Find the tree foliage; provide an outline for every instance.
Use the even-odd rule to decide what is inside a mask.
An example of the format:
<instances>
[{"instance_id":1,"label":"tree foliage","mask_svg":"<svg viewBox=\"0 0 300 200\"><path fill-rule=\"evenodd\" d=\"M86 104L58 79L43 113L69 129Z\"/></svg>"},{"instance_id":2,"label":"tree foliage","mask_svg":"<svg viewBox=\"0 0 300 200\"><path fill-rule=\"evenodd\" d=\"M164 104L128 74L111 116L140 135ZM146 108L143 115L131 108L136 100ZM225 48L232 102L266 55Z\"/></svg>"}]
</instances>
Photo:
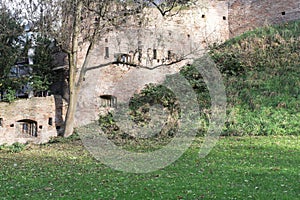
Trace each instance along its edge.
<instances>
[{"instance_id":1,"label":"tree foliage","mask_svg":"<svg viewBox=\"0 0 300 200\"><path fill-rule=\"evenodd\" d=\"M17 85L13 85L14 81L9 81L8 79L8 75L10 71L11 66L13 66L17 59L20 54L20 47L18 43L19 37L22 33L22 28L16 19L12 17L10 13L6 10L3 8L1 8L0 21L0 90L4 89L2 88L6 88L10 85L13 89L18 86Z\"/></svg>"},{"instance_id":2,"label":"tree foliage","mask_svg":"<svg viewBox=\"0 0 300 200\"><path fill-rule=\"evenodd\" d=\"M32 90L36 93L42 91L48 90L53 78L52 63L52 41L38 34L32 34L30 28L29 23L24 23L24 19L14 16L9 10L4 7L1 8L0 23L1 32L0 35L0 78L0 91L3 96L3 100L10 102L16 99L17 92L26 86L28 90ZM20 66L28 69L28 73L20 75L12 75L13 71L17 70ZM35 64L31 65L27 64L28 58L28 53L30 49L35 50L33 58ZM21 61L22 64L17 64Z\"/></svg>"}]
</instances>

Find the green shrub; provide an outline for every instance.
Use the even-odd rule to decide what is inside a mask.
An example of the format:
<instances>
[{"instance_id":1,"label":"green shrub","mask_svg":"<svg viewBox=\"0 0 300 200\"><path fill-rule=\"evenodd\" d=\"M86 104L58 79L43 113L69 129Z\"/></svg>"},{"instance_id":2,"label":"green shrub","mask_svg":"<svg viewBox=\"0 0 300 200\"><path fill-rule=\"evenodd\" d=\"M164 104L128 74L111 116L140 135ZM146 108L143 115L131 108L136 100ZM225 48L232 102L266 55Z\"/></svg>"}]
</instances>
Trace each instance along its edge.
<instances>
[{"instance_id":1,"label":"green shrub","mask_svg":"<svg viewBox=\"0 0 300 200\"><path fill-rule=\"evenodd\" d=\"M9 88L6 90L6 94L4 96L3 101L6 102L10 103L14 101L15 101L16 97L16 91L13 89Z\"/></svg>"}]
</instances>

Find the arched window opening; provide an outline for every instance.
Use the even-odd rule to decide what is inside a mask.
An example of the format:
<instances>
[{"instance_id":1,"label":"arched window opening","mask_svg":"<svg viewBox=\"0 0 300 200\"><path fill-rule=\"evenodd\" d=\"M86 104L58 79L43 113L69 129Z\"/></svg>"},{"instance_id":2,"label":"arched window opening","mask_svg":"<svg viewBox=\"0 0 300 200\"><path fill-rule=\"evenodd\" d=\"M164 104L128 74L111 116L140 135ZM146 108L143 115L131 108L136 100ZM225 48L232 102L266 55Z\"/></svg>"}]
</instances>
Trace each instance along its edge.
<instances>
[{"instance_id":1,"label":"arched window opening","mask_svg":"<svg viewBox=\"0 0 300 200\"><path fill-rule=\"evenodd\" d=\"M27 135L28 137L28 135L33 137L37 137L37 122L33 120L28 119L25 119L17 121L17 129L18 133L19 133L23 135Z\"/></svg>"}]
</instances>

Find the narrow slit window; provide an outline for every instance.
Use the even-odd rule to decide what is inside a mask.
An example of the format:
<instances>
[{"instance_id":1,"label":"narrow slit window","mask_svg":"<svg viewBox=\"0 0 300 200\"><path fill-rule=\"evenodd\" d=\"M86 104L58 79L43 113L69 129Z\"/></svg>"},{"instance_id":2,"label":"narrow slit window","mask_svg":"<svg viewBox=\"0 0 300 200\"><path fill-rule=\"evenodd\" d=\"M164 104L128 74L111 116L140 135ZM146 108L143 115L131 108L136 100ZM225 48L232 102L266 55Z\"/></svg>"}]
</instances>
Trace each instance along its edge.
<instances>
[{"instance_id":1,"label":"narrow slit window","mask_svg":"<svg viewBox=\"0 0 300 200\"><path fill-rule=\"evenodd\" d=\"M109 58L109 47L105 47L105 58Z\"/></svg>"},{"instance_id":2,"label":"narrow slit window","mask_svg":"<svg viewBox=\"0 0 300 200\"><path fill-rule=\"evenodd\" d=\"M3 127L3 118L0 118L0 127Z\"/></svg>"},{"instance_id":3,"label":"narrow slit window","mask_svg":"<svg viewBox=\"0 0 300 200\"><path fill-rule=\"evenodd\" d=\"M142 49L138 49L138 62L141 63L142 61Z\"/></svg>"},{"instance_id":4,"label":"narrow slit window","mask_svg":"<svg viewBox=\"0 0 300 200\"><path fill-rule=\"evenodd\" d=\"M157 50L155 49L153 49L153 59L157 59Z\"/></svg>"},{"instance_id":5,"label":"narrow slit window","mask_svg":"<svg viewBox=\"0 0 300 200\"><path fill-rule=\"evenodd\" d=\"M48 121L48 125L51 126L53 125L53 118L49 118Z\"/></svg>"},{"instance_id":6,"label":"narrow slit window","mask_svg":"<svg viewBox=\"0 0 300 200\"><path fill-rule=\"evenodd\" d=\"M172 55L172 51L170 50L169 49L167 57L169 61L170 60L171 60Z\"/></svg>"}]
</instances>

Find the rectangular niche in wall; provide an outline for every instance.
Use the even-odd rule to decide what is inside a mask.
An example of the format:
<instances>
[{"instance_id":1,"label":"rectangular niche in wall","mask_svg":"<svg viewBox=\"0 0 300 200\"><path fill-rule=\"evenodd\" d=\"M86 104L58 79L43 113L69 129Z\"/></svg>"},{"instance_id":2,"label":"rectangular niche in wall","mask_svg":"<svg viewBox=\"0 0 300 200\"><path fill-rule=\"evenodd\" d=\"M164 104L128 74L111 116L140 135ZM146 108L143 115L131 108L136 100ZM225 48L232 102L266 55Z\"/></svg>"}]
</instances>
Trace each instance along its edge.
<instances>
[{"instance_id":1,"label":"rectangular niche in wall","mask_svg":"<svg viewBox=\"0 0 300 200\"><path fill-rule=\"evenodd\" d=\"M105 47L105 57L106 59L109 58L109 47Z\"/></svg>"},{"instance_id":2,"label":"rectangular niche in wall","mask_svg":"<svg viewBox=\"0 0 300 200\"><path fill-rule=\"evenodd\" d=\"M48 125L51 126L53 125L53 118L50 117L48 120Z\"/></svg>"},{"instance_id":3,"label":"rectangular niche in wall","mask_svg":"<svg viewBox=\"0 0 300 200\"><path fill-rule=\"evenodd\" d=\"M153 59L157 59L157 49L153 49Z\"/></svg>"},{"instance_id":4,"label":"rectangular niche in wall","mask_svg":"<svg viewBox=\"0 0 300 200\"><path fill-rule=\"evenodd\" d=\"M24 135L24 136L28 136L37 137L37 122L33 120L28 119L25 119L17 121L17 129L18 133Z\"/></svg>"},{"instance_id":5,"label":"rectangular niche in wall","mask_svg":"<svg viewBox=\"0 0 300 200\"><path fill-rule=\"evenodd\" d=\"M167 59L170 60L172 59L172 51L170 50L168 50L167 55Z\"/></svg>"}]
</instances>

